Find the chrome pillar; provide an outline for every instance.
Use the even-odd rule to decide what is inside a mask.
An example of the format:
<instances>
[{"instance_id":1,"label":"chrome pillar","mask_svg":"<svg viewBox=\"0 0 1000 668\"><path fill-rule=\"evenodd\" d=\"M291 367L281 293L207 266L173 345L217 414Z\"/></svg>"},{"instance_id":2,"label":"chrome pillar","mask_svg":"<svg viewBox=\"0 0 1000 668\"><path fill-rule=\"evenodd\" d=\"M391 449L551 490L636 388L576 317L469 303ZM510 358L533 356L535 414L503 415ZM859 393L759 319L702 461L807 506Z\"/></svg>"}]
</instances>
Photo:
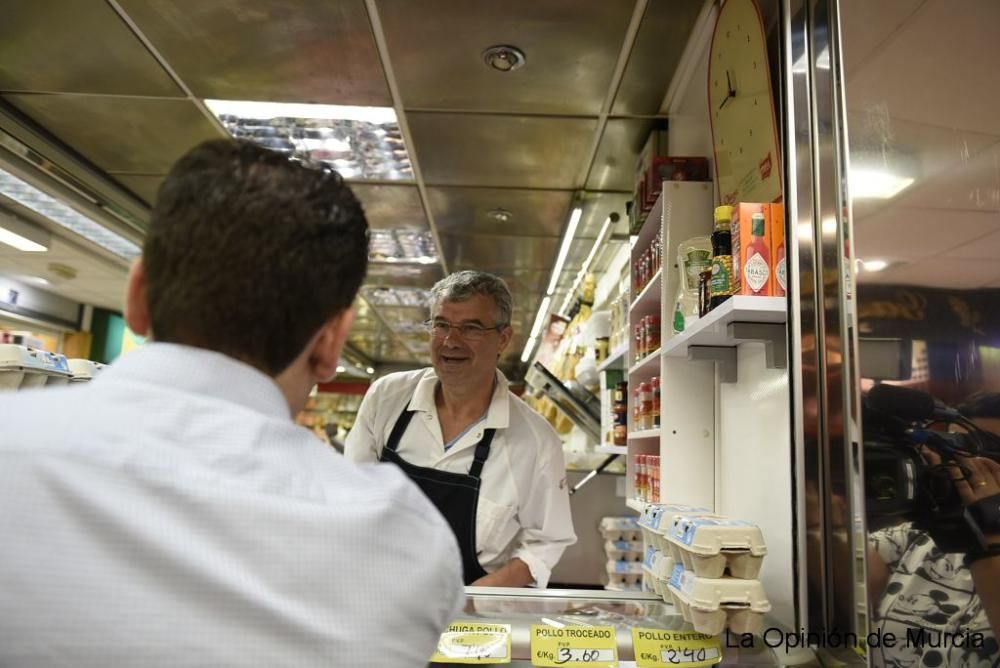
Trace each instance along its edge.
<instances>
[{"instance_id":1,"label":"chrome pillar","mask_svg":"<svg viewBox=\"0 0 1000 668\"><path fill-rule=\"evenodd\" d=\"M782 70L785 94L787 213L793 242L789 242L790 318L794 437L797 492L798 600L801 626L810 632L867 634L867 622L864 569L865 529L859 443L860 406L857 394L856 341L849 206L846 191L846 132L840 64L837 0L783 0L784 42Z\"/></svg>"}]
</instances>

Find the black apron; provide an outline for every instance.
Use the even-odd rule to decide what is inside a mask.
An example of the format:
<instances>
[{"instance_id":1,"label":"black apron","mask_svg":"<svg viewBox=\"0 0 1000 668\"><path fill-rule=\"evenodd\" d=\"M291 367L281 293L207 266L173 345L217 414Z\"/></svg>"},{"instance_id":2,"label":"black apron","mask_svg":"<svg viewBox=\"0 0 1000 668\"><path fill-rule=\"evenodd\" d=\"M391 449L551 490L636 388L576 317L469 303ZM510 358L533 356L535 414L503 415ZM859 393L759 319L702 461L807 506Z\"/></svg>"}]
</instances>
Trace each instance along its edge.
<instances>
[{"instance_id":1,"label":"black apron","mask_svg":"<svg viewBox=\"0 0 1000 668\"><path fill-rule=\"evenodd\" d=\"M495 429L486 429L483 437L476 446L473 463L468 474L455 473L417 466L405 461L397 452L400 441L415 411L404 409L395 424L389 438L379 457L380 461L392 462L399 466L410 479L417 484L449 523L458 541L462 558L465 584L468 585L488 574L479 563L476 546L476 521L482 468L489 455L490 446L495 433Z\"/></svg>"}]
</instances>

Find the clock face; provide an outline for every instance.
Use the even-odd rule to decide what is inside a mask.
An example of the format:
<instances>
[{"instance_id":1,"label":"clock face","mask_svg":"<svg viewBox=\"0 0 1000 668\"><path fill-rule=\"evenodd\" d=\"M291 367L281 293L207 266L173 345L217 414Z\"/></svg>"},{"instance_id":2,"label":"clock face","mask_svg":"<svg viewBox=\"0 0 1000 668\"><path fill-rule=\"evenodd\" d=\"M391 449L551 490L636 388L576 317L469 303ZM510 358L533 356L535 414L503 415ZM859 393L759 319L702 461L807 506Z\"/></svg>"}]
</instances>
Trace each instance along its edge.
<instances>
[{"instance_id":1,"label":"clock face","mask_svg":"<svg viewBox=\"0 0 1000 668\"><path fill-rule=\"evenodd\" d=\"M747 202L771 202L781 198L780 159L765 36L761 16L754 0L726 0L719 13L710 50L708 94L715 158L716 175L721 199L724 203Z\"/></svg>"}]
</instances>

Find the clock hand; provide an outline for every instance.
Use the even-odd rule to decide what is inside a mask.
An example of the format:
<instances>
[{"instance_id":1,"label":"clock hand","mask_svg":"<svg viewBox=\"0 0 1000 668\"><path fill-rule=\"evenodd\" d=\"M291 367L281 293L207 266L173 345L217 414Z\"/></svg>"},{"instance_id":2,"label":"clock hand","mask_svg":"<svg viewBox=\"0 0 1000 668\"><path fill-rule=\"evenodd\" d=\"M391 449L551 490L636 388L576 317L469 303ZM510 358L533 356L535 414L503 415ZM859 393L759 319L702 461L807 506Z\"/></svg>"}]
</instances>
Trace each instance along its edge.
<instances>
[{"instance_id":1,"label":"clock hand","mask_svg":"<svg viewBox=\"0 0 1000 668\"><path fill-rule=\"evenodd\" d=\"M726 70L727 85L728 97L735 97L736 91L732 84L730 74L728 70Z\"/></svg>"}]
</instances>

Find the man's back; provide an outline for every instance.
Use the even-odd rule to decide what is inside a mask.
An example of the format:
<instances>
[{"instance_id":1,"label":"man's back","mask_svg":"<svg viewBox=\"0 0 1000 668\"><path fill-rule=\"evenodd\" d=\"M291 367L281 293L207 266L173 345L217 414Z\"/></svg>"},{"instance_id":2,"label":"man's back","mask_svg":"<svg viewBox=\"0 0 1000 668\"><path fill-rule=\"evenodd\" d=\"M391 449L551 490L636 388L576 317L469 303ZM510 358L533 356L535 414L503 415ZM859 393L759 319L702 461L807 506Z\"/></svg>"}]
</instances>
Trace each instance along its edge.
<instances>
[{"instance_id":1,"label":"man's back","mask_svg":"<svg viewBox=\"0 0 1000 668\"><path fill-rule=\"evenodd\" d=\"M6 395L0 409L0 525L4 538L0 561L0 665L413 665L427 661L439 631L461 609L461 565L452 532L422 495L393 467L353 466L292 423L278 387L263 374L219 354L167 344L153 344L127 356L87 387Z\"/></svg>"}]
</instances>

